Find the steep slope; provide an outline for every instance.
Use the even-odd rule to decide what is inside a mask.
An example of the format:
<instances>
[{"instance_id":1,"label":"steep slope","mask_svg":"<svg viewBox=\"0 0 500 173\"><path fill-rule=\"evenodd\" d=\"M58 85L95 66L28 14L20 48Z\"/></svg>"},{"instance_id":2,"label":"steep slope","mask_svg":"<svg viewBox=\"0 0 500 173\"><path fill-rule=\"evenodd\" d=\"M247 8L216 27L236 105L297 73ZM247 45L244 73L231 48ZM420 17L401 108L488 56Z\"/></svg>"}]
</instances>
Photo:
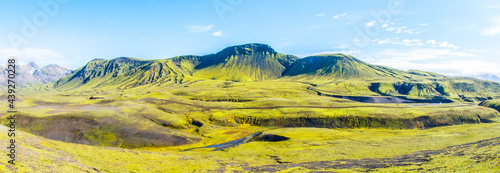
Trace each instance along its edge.
<instances>
[{"instance_id":1,"label":"steep slope","mask_svg":"<svg viewBox=\"0 0 500 173\"><path fill-rule=\"evenodd\" d=\"M494 109L500 112L500 100L496 99L494 100L490 100L484 101L479 104L479 106L489 107Z\"/></svg>"},{"instance_id":2,"label":"steep slope","mask_svg":"<svg viewBox=\"0 0 500 173\"><path fill-rule=\"evenodd\" d=\"M189 73L185 70L178 64L170 59L165 60L157 60L150 63L131 70L122 76L125 79L115 81L121 83L127 83L131 85L128 85L134 87L136 86L157 83L173 82L174 83L183 83L183 81L190 78Z\"/></svg>"},{"instance_id":3,"label":"steep slope","mask_svg":"<svg viewBox=\"0 0 500 173\"><path fill-rule=\"evenodd\" d=\"M88 88L101 87L124 87L126 88L155 83L161 84L167 82L182 83L185 77L190 75L175 62L171 59L163 60L142 60L133 58L121 57L110 60L106 60L98 59L91 61L81 68L76 70L68 76L59 80L55 84L55 86L64 89L69 89L83 86Z\"/></svg>"},{"instance_id":4,"label":"steep slope","mask_svg":"<svg viewBox=\"0 0 500 173\"><path fill-rule=\"evenodd\" d=\"M290 67L291 64L297 57L289 55L285 55L278 53L268 45L260 44L246 44L237 46L229 47L215 54L207 55L199 58L199 63L195 67L196 71L192 74L196 77L238 81L249 81L275 79L281 77L286 68Z\"/></svg>"},{"instance_id":5,"label":"steep slope","mask_svg":"<svg viewBox=\"0 0 500 173\"><path fill-rule=\"evenodd\" d=\"M89 62L84 66L76 70L68 76L57 81L55 85L57 87L61 87L66 88L70 87L75 87L83 85L92 86L96 86L100 84L110 80L129 71L134 68L152 62L150 61L123 57L112 59L113 60L107 60L95 59Z\"/></svg>"},{"instance_id":6,"label":"steep slope","mask_svg":"<svg viewBox=\"0 0 500 173\"><path fill-rule=\"evenodd\" d=\"M16 79L17 81L16 86L23 88L24 87L28 87L42 84L46 84L57 80L62 77L66 76L72 71L68 69L55 64L51 64L40 68L37 64L33 62L29 62L28 64L22 65L16 67ZM0 77L0 86L7 86L7 76L8 70L6 65L0 67L2 74Z\"/></svg>"},{"instance_id":7,"label":"steep slope","mask_svg":"<svg viewBox=\"0 0 500 173\"><path fill-rule=\"evenodd\" d=\"M474 79L453 78L449 77L445 80L437 81L409 81L393 82L371 83L369 89L374 92L384 95L403 95L419 97L444 97L457 100L469 101L472 102L488 100L500 96L500 84L496 82Z\"/></svg>"},{"instance_id":8,"label":"steep slope","mask_svg":"<svg viewBox=\"0 0 500 173\"><path fill-rule=\"evenodd\" d=\"M308 75L325 76L323 77L338 78L346 79L355 78L364 78L385 77L389 77L401 79L405 78L401 75L401 71L381 66L377 66L366 63L360 60L348 55L338 54L331 54L327 55L321 55L306 57L298 60L293 63L288 71L283 75L289 76Z\"/></svg>"}]
</instances>

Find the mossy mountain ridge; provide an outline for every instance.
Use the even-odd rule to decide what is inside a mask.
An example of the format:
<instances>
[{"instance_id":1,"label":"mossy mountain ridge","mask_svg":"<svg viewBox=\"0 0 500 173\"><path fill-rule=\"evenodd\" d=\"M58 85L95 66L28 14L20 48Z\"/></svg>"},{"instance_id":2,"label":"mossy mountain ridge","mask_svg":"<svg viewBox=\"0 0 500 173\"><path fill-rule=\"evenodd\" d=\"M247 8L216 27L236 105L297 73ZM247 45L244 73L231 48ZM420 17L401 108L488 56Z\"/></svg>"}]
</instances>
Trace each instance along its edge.
<instances>
[{"instance_id":1,"label":"mossy mountain ridge","mask_svg":"<svg viewBox=\"0 0 500 173\"><path fill-rule=\"evenodd\" d=\"M179 82L183 79L186 72L170 59L166 60L144 60L126 57L121 57L115 59L109 60L95 59L86 64L85 66L76 70L71 74L61 79L55 83L55 86L65 88L73 88L82 86L93 87L118 86L123 87L135 87L137 86L160 82L171 81Z\"/></svg>"},{"instance_id":2,"label":"mossy mountain ridge","mask_svg":"<svg viewBox=\"0 0 500 173\"><path fill-rule=\"evenodd\" d=\"M181 84L190 81L206 79L237 81L254 81L277 80L296 81L313 84L317 86L329 85L333 83L354 83L365 90L374 95L389 95L393 96L402 95L421 97L448 97L460 100L480 101L500 95L500 83L470 78L461 78L449 77L434 73L415 70L403 71L384 66L369 64L349 55L339 54L317 55L301 58L291 55L285 55L277 52L269 46L264 44L245 44L241 45L228 47L217 53L202 56L190 55L158 60L145 60L122 57L110 60L94 59L72 73L56 82L55 86L61 89L70 89L83 86L92 88L101 87L116 87L127 88L150 84L159 85ZM349 95L358 95L351 93L339 93Z\"/></svg>"},{"instance_id":3,"label":"mossy mountain ridge","mask_svg":"<svg viewBox=\"0 0 500 173\"><path fill-rule=\"evenodd\" d=\"M333 55L320 55L307 57L302 59L298 59L288 71L285 75L289 76L304 75L313 75L326 76L338 78L351 78L374 77L397 77L390 74L400 73L400 71L393 69L385 67L373 65L364 62L360 60L348 55L338 54Z\"/></svg>"},{"instance_id":4,"label":"mossy mountain ridge","mask_svg":"<svg viewBox=\"0 0 500 173\"><path fill-rule=\"evenodd\" d=\"M144 60L126 57L122 57L110 60L96 59L89 62L83 67L76 70L68 76L56 82L56 87L71 88L78 87L83 85L93 87L106 86L110 84L114 84L126 87L131 87L145 84L158 83L169 81L176 83L182 83L182 81L192 77L214 79L241 81L249 81L275 79L280 78L285 70L290 67L297 57L290 55L285 55L278 53L268 45L258 44L248 44L244 45L229 47L217 53L203 56L189 55L160 60Z\"/></svg>"}]
</instances>

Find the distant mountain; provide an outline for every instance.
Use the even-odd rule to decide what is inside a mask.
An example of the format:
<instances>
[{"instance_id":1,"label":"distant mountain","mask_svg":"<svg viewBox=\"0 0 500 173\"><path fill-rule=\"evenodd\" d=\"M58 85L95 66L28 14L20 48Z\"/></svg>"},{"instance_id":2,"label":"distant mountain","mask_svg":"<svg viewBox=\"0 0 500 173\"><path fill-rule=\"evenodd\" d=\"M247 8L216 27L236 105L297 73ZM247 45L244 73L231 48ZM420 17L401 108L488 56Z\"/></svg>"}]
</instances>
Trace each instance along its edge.
<instances>
[{"instance_id":1,"label":"distant mountain","mask_svg":"<svg viewBox=\"0 0 500 173\"><path fill-rule=\"evenodd\" d=\"M37 64L33 62L29 62L28 64L22 65L18 65L16 68L16 79L17 81L16 86L21 87L27 87L36 85L45 84L56 81L62 77L66 76L72 71L68 69L54 64L47 65L40 68ZM7 65L5 65L0 67L2 74L0 77L0 82L2 86L7 86L7 76L8 72Z\"/></svg>"},{"instance_id":2,"label":"distant mountain","mask_svg":"<svg viewBox=\"0 0 500 173\"><path fill-rule=\"evenodd\" d=\"M485 74L481 75L472 76L475 77L482 79L495 81L500 82L500 76L495 75L491 74Z\"/></svg>"},{"instance_id":3,"label":"distant mountain","mask_svg":"<svg viewBox=\"0 0 500 173\"><path fill-rule=\"evenodd\" d=\"M472 78L457 78L449 77L435 73L415 70L403 71L383 66L366 63L349 55L337 54L319 55L306 57L301 59L292 55L285 55L277 52L269 46L264 44L247 44L225 48L217 53L203 56L189 55L160 60L145 60L123 57L110 60L95 59L56 82L55 86L65 90L80 87L118 87L126 88L144 85L162 85L181 84L192 80L207 79L238 81L260 81L277 79L291 81L297 81L319 85L335 94L335 91L342 91L346 95L356 95L355 92L348 93L348 86L356 86L357 90L365 90L374 94L394 96L403 95L428 98L437 97L444 97L459 100L479 101L490 98L500 96L500 83ZM340 82L345 84L328 87L328 85Z\"/></svg>"}]
</instances>

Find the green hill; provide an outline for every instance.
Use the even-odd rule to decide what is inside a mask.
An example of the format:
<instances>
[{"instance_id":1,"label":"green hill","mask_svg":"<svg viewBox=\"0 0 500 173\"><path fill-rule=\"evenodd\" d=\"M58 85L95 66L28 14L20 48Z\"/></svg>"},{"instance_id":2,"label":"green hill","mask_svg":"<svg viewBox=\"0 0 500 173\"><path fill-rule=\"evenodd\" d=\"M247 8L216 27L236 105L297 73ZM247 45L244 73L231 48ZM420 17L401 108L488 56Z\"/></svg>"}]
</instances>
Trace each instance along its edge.
<instances>
[{"instance_id":1,"label":"green hill","mask_svg":"<svg viewBox=\"0 0 500 173\"><path fill-rule=\"evenodd\" d=\"M243 45L229 47L217 53L200 57L200 63L195 67L196 71L194 74L195 77L238 81L250 81L276 79L281 77L286 68L290 67L292 62L298 58L290 55L285 55L278 53L268 45L260 44L247 44Z\"/></svg>"},{"instance_id":2,"label":"green hill","mask_svg":"<svg viewBox=\"0 0 500 173\"><path fill-rule=\"evenodd\" d=\"M179 66L179 64L171 59L163 60L143 60L131 58L120 57L112 60L100 60L100 59L91 61L83 67L76 70L73 73L66 77L62 78L55 83L55 86L62 89L70 89L83 86L91 88L112 86L113 87L122 87L127 88L150 84L161 84L167 82L180 83L184 80L185 75L189 76L188 72Z\"/></svg>"},{"instance_id":3,"label":"green hill","mask_svg":"<svg viewBox=\"0 0 500 173\"><path fill-rule=\"evenodd\" d=\"M310 75L323 76L333 78L351 79L368 78L382 78L389 77L399 79L403 79L403 74L398 70L381 66L377 66L366 63L349 55L337 54L331 55L321 55L306 57L298 60L294 62L288 71L283 75L289 76L306 75Z\"/></svg>"}]
</instances>

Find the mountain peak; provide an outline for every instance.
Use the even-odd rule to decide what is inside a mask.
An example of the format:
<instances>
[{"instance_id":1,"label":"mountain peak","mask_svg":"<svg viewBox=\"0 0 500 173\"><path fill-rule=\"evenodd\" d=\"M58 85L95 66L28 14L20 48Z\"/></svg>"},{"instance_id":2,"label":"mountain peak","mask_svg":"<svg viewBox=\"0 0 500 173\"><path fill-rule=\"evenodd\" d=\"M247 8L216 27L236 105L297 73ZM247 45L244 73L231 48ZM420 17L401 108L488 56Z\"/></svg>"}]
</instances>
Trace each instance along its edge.
<instances>
[{"instance_id":1,"label":"mountain peak","mask_svg":"<svg viewBox=\"0 0 500 173\"><path fill-rule=\"evenodd\" d=\"M237 45L229 47L227 48L235 47L239 47L254 48L268 48L272 49L271 46L267 45L268 44L256 43L246 43L248 44Z\"/></svg>"},{"instance_id":2,"label":"mountain peak","mask_svg":"<svg viewBox=\"0 0 500 173\"><path fill-rule=\"evenodd\" d=\"M326 54L322 55L316 55L303 58L296 61L292 66L289 71L287 71L286 75L293 76L304 74L309 75L315 75L331 77L336 78L354 78L373 77L382 76L386 73L383 72L371 65L351 56L342 54Z\"/></svg>"},{"instance_id":3,"label":"mountain peak","mask_svg":"<svg viewBox=\"0 0 500 173\"><path fill-rule=\"evenodd\" d=\"M145 61L141 59L139 59L128 57L119 57L114 59L113 59L110 61L123 62L138 61Z\"/></svg>"},{"instance_id":4,"label":"mountain peak","mask_svg":"<svg viewBox=\"0 0 500 173\"><path fill-rule=\"evenodd\" d=\"M32 61L26 64L26 65L32 68L36 69L41 68L34 62Z\"/></svg>"},{"instance_id":5,"label":"mountain peak","mask_svg":"<svg viewBox=\"0 0 500 173\"><path fill-rule=\"evenodd\" d=\"M266 80L279 78L285 70L295 59L295 57L281 54L277 52L269 45L256 43L249 43L251 44L246 44L228 47L215 54L207 55L200 58L200 62L195 68L196 72L192 74L197 77L238 81Z\"/></svg>"},{"instance_id":6,"label":"mountain peak","mask_svg":"<svg viewBox=\"0 0 500 173\"><path fill-rule=\"evenodd\" d=\"M270 46L265 44L255 43L248 43L250 44L245 44L241 45L233 46L223 49L221 52L232 54L242 54L244 55L249 54L266 53L264 52L272 53L276 53L276 51Z\"/></svg>"},{"instance_id":7,"label":"mountain peak","mask_svg":"<svg viewBox=\"0 0 500 173\"><path fill-rule=\"evenodd\" d=\"M55 64L51 64L41 67L44 68L59 68L67 70L70 70L68 68Z\"/></svg>"},{"instance_id":8,"label":"mountain peak","mask_svg":"<svg viewBox=\"0 0 500 173\"><path fill-rule=\"evenodd\" d=\"M99 58L95 58L90 61L99 61L104 60L106 59Z\"/></svg>"}]
</instances>

